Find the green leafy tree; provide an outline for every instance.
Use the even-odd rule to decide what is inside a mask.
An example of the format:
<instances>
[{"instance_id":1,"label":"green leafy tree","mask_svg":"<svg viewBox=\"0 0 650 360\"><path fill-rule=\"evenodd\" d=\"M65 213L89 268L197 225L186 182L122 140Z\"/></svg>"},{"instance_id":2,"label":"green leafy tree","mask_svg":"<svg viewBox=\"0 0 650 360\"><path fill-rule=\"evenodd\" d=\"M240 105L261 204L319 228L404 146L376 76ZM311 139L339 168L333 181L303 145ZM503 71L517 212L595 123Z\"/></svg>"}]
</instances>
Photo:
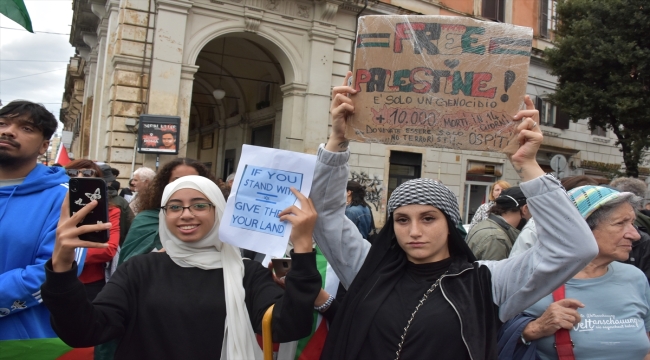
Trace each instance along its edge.
<instances>
[{"instance_id":1,"label":"green leafy tree","mask_svg":"<svg viewBox=\"0 0 650 360\"><path fill-rule=\"evenodd\" d=\"M650 142L650 0L560 0L557 8L558 24L554 48L545 50L545 57L553 75L558 76L558 85L555 94L551 95L551 100L560 107L574 120L589 118L589 128L603 127L613 131L622 150L627 176L638 177L638 166Z\"/></svg>"}]
</instances>

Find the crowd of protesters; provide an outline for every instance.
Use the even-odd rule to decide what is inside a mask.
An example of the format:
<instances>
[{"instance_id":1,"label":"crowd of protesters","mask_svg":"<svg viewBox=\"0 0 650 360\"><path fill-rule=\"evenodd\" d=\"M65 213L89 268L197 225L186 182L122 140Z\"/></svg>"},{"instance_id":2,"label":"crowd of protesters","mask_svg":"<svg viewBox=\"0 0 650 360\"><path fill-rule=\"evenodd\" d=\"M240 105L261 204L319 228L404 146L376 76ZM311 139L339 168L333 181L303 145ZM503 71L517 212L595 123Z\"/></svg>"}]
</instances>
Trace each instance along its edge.
<instances>
[{"instance_id":1,"label":"crowd of protesters","mask_svg":"<svg viewBox=\"0 0 650 360\"><path fill-rule=\"evenodd\" d=\"M544 173L535 159L543 138L537 111L527 96L524 108L513 117L520 146L509 158L521 181L517 187L499 180L490 187L489 198L472 219L467 236L459 231L462 223L456 195L440 182L425 178L406 181L393 191L387 203L387 219L383 229L376 229L372 210L366 202L364 186L350 180L346 116L355 110L347 75L345 85L333 88L331 111L332 133L319 149L310 199L292 189L301 206L290 206L279 214L280 220L293 224L287 254L292 260L291 270L281 277L259 262L263 257L220 241L218 230L235 175L218 181L200 161L180 157L167 163L157 172L143 166L134 172L126 187L120 191L119 171L105 164L79 158L61 168L36 164L36 158L46 150L57 125L55 117L40 105L24 101L13 102L0 109L0 351L13 340L59 338L73 348L95 347L94 359L261 359L263 354L255 334L261 333L262 318L272 304L272 340L281 344L278 359L615 359L650 359L650 234L650 218L642 203L647 187L641 180L620 178L605 186L586 176L558 179ZM109 198L109 223L76 226L98 204L95 200L71 216L67 196L67 180L74 177L94 177L106 180ZM110 230L107 244L80 240L82 234Z\"/></svg>"}]
</instances>

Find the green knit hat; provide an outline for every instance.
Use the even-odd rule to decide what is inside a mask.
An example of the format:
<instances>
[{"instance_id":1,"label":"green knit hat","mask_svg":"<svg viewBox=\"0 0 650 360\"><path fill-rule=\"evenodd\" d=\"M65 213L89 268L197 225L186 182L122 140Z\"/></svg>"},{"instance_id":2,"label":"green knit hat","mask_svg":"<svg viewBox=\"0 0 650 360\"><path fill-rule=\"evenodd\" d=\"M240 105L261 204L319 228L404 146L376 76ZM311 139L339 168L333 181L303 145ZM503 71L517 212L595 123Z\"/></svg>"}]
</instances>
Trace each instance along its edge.
<instances>
[{"instance_id":1,"label":"green knit hat","mask_svg":"<svg viewBox=\"0 0 650 360\"><path fill-rule=\"evenodd\" d=\"M628 197L634 194L627 192L621 192L607 187L601 186L586 185L572 189L568 193L571 199L574 203L584 219L586 219L595 211L607 203L620 197Z\"/></svg>"}]
</instances>

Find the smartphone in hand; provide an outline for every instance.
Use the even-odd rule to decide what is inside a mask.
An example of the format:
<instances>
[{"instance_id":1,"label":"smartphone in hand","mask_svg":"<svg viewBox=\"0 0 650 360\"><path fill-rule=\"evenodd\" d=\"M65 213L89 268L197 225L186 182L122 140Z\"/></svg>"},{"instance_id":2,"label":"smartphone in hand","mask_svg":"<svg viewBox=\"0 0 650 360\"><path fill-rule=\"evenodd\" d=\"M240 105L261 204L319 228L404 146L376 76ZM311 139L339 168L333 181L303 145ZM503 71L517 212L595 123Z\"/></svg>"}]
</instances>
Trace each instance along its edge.
<instances>
[{"instance_id":1,"label":"smartphone in hand","mask_svg":"<svg viewBox=\"0 0 650 360\"><path fill-rule=\"evenodd\" d=\"M105 181L101 178L71 178L69 182L69 207L71 216L93 200L97 200L98 204L77 226L100 224L108 222L108 207L107 186ZM97 231L83 234L78 237L82 240L103 243L107 242L109 238L109 230Z\"/></svg>"},{"instance_id":2,"label":"smartphone in hand","mask_svg":"<svg viewBox=\"0 0 650 360\"><path fill-rule=\"evenodd\" d=\"M275 259L271 259L276 277L279 278L286 276L291 267L291 258L277 258Z\"/></svg>"}]
</instances>

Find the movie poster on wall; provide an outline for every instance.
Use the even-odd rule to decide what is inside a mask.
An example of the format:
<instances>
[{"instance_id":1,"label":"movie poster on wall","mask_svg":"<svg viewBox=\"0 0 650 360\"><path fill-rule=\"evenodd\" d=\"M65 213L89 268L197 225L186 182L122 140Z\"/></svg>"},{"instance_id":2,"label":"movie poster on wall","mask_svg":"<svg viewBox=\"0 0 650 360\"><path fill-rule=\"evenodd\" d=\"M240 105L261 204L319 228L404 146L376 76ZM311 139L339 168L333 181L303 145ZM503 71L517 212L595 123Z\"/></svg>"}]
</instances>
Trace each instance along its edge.
<instances>
[{"instance_id":1,"label":"movie poster on wall","mask_svg":"<svg viewBox=\"0 0 650 360\"><path fill-rule=\"evenodd\" d=\"M178 143L180 124L180 117L176 116L150 115L141 115L139 120L138 143L138 152L143 153L150 153L178 155Z\"/></svg>"},{"instance_id":2,"label":"movie poster on wall","mask_svg":"<svg viewBox=\"0 0 650 360\"><path fill-rule=\"evenodd\" d=\"M390 145L405 145L487 151L505 151L514 134L515 124L510 120L522 106L525 95L533 32L531 28L453 16L391 16L364 16L359 19L353 73L350 84L358 91L354 96L355 112L348 120L347 137L355 141L383 143Z\"/></svg>"}]
</instances>

